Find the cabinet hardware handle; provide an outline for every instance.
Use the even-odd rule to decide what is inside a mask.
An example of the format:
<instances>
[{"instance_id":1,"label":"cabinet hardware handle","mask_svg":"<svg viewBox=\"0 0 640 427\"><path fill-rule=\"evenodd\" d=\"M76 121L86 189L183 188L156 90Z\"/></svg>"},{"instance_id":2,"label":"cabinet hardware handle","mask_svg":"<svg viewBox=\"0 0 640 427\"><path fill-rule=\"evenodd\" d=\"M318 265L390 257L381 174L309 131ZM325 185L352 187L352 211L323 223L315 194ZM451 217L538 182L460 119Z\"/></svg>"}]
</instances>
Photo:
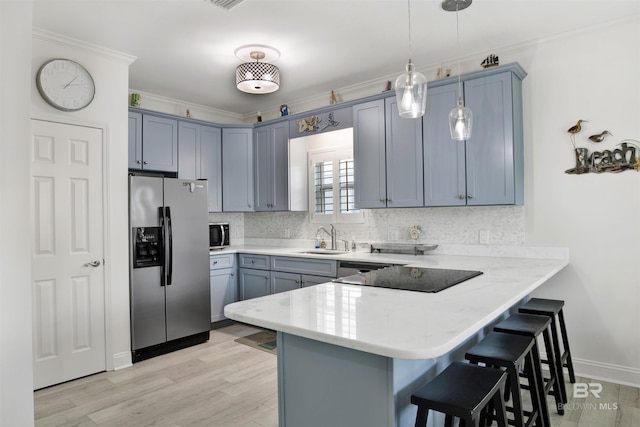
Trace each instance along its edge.
<instances>
[{"instance_id":1,"label":"cabinet hardware handle","mask_svg":"<svg viewBox=\"0 0 640 427\"><path fill-rule=\"evenodd\" d=\"M391 198L387 198L387 202L392 202Z\"/></svg>"},{"instance_id":2,"label":"cabinet hardware handle","mask_svg":"<svg viewBox=\"0 0 640 427\"><path fill-rule=\"evenodd\" d=\"M254 264L255 264L255 260L251 260L251 263Z\"/></svg>"},{"instance_id":3,"label":"cabinet hardware handle","mask_svg":"<svg viewBox=\"0 0 640 427\"><path fill-rule=\"evenodd\" d=\"M143 162L141 160L137 160L136 162L137 164L141 164Z\"/></svg>"},{"instance_id":4,"label":"cabinet hardware handle","mask_svg":"<svg viewBox=\"0 0 640 427\"><path fill-rule=\"evenodd\" d=\"M464 199L465 197L465 196L461 194L460 196L459 194L459 199Z\"/></svg>"},{"instance_id":5,"label":"cabinet hardware handle","mask_svg":"<svg viewBox=\"0 0 640 427\"><path fill-rule=\"evenodd\" d=\"M143 164L148 164L148 162L147 161L143 161Z\"/></svg>"},{"instance_id":6,"label":"cabinet hardware handle","mask_svg":"<svg viewBox=\"0 0 640 427\"><path fill-rule=\"evenodd\" d=\"M383 203L384 203L385 199L384 201L384 198L380 198L379 201Z\"/></svg>"},{"instance_id":7,"label":"cabinet hardware handle","mask_svg":"<svg viewBox=\"0 0 640 427\"><path fill-rule=\"evenodd\" d=\"M214 261L213 263L215 266L218 262L219 261Z\"/></svg>"},{"instance_id":8,"label":"cabinet hardware handle","mask_svg":"<svg viewBox=\"0 0 640 427\"><path fill-rule=\"evenodd\" d=\"M472 199L474 197L470 194L468 194L467 197L468 199Z\"/></svg>"},{"instance_id":9,"label":"cabinet hardware handle","mask_svg":"<svg viewBox=\"0 0 640 427\"><path fill-rule=\"evenodd\" d=\"M230 276L234 276L236 274L232 272L231 274L230 272Z\"/></svg>"}]
</instances>

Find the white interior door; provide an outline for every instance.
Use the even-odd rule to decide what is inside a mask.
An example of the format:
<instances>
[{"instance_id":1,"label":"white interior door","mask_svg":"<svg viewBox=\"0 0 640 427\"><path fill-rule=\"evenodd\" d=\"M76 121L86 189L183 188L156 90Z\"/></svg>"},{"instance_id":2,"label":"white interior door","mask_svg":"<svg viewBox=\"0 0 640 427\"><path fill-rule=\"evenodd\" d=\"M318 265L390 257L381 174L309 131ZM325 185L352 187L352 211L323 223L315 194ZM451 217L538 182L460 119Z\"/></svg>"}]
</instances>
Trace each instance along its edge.
<instances>
[{"instance_id":1,"label":"white interior door","mask_svg":"<svg viewBox=\"0 0 640 427\"><path fill-rule=\"evenodd\" d=\"M31 183L30 188L32 219L32 273L34 372L34 389L37 389L106 370L105 344L103 242L103 163L102 130L52 122L31 120Z\"/></svg>"}]
</instances>

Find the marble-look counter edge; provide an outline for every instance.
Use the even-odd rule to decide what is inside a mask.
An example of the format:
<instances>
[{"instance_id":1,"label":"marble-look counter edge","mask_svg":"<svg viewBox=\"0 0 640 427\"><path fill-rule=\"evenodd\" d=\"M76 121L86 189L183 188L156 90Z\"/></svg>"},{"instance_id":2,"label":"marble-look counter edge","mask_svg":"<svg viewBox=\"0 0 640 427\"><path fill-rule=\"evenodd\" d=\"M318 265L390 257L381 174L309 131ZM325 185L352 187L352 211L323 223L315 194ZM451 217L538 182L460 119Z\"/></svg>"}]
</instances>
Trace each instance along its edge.
<instances>
[{"instance_id":1,"label":"marble-look counter edge","mask_svg":"<svg viewBox=\"0 0 640 427\"><path fill-rule=\"evenodd\" d=\"M446 268L478 269L486 273L478 277L436 294L429 294L329 283L231 304L225 308L225 315L231 319L315 340L384 356L403 359L429 359L438 357L452 350L520 301L568 264L568 260L539 260L487 257L433 255L422 258L421 266L436 266ZM333 312L323 313L316 304L334 293L336 300L351 292L361 292L356 304L361 304L361 312L356 319L345 318L343 314L335 322L357 322L359 335L352 339L348 334L328 333L324 325L314 326L305 316L305 312L319 310L318 316L335 316ZM410 328L408 322L418 322L410 329L415 329L415 340L405 331ZM368 324L379 329L367 332ZM408 309L392 311L394 307ZM386 319L385 323L380 322L381 318ZM451 325L444 321L450 319Z\"/></svg>"}]
</instances>

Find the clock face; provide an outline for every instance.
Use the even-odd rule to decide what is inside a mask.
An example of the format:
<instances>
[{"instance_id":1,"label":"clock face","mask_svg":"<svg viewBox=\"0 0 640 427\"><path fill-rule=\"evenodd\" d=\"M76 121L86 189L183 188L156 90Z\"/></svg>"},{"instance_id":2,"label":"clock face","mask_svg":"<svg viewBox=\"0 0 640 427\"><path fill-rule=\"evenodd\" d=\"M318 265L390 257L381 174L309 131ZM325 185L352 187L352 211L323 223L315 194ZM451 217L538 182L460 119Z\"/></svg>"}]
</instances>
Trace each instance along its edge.
<instances>
[{"instance_id":1,"label":"clock face","mask_svg":"<svg viewBox=\"0 0 640 427\"><path fill-rule=\"evenodd\" d=\"M86 107L92 102L95 92L95 87L93 79L87 70L79 64L73 61L65 59L54 59L43 64L38 71L36 78L36 82L38 90L45 101L52 106L63 111L76 111Z\"/></svg>"}]
</instances>

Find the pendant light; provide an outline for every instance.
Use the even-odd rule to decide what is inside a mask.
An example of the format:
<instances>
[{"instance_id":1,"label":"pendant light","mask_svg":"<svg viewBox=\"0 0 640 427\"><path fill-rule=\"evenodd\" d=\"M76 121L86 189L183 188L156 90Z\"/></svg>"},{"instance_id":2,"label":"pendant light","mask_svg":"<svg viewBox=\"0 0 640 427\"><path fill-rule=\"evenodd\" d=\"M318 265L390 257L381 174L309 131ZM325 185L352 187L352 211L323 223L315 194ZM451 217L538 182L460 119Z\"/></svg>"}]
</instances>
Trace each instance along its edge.
<instances>
[{"instance_id":1,"label":"pendant light","mask_svg":"<svg viewBox=\"0 0 640 427\"><path fill-rule=\"evenodd\" d=\"M461 78L459 38L459 29L458 12L470 6L473 0L444 0L441 7L446 11L456 11L456 28L458 64L458 99L457 106L449 112L449 117L450 133L453 140L461 141L469 139L471 135L472 125L472 119L473 115L471 110L464 106L462 93Z\"/></svg>"},{"instance_id":2,"label":"pendant light","mask_svg":"<svg viewBox=\"0 0 640 427\"><path fill-rule=\"evenodd\" d=\"M404 118L417 118L424 115L426 108L427 82L426 77L419 72L415 71L415 67L411 59L412 54L411 37L411 21L410 0L408 0L409 36L409 60L406 66L406 72L402 74L396 79L395 86L396 96L399 115Z\"/></svg>"}]
</instances>

